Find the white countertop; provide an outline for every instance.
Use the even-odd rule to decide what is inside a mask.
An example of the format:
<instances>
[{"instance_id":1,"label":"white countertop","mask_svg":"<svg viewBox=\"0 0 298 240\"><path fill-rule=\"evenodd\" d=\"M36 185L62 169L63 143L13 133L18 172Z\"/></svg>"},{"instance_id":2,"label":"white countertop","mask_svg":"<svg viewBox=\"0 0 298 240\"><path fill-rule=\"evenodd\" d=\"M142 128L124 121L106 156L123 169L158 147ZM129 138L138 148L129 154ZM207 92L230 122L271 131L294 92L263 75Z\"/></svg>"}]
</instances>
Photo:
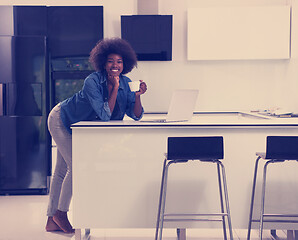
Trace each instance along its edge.
<instances>
[{"instance_id":1,"label":"white countertop","mask_svg":"<svg viewBox=\"0 0 298 240\"><path fill-rule=\"evenodd\" d=\"M195 113L191 121L183 122L157 123L159 122L144 122L147 120L152 119L156 119L165 118L166 114L155 113L145 114L141 121L135 121L127 117L126 117L121 121L82 121L72 125L73 128L80 127L170 127L175 126L194 127L192 126L201 127L294 127L298 127L298 118L288 117L276 117L266 116L260 115L256 113L246 112L199 112Z\"/></svg>"}]
</instances>

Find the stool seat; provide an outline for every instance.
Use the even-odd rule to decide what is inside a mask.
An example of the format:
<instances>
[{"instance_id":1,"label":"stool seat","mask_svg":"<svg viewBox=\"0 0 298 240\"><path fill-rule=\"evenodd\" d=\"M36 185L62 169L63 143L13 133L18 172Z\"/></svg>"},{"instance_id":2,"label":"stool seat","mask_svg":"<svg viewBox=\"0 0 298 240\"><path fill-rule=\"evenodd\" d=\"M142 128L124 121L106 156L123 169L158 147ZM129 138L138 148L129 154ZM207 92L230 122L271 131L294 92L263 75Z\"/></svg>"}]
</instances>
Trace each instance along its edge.
<instances>
[{"instance_id":1,"label":"stool seat","mask_svg":"<svg viewBox=\"0 0 298 240\"><path fill-rule=\"evenodd\" d=\"M266 148L266 152L256 152L257 158L255 164L255 168L254 173L252 189L250 209L249 216L248 231L247 238L249 240L251 232L252 222L259 222L259 236L262 240L263 230L263 222L286 223L298 223L298 214L265 214L265 201L267 169L268 165L274 163L281 163L287 161L298 161L298 136L267 136ZM256 183L259 161L261 159L266 160L263 169L262 192L261 199L261 204L260 215L259 219L252 219L253 213L254 201L255 195ZM292 218L297 218L296 220Z\"/></svg>"},{"instance_id":2,"label":"stool seat","mask_svg":"<svg viewBox=\"0 0 298 240\"><path fill-rule=\"evenodd\" d=\"M229 205L225 171L224 166L220 160L223 159L224 154L223 149L223 136L214 136L210 137L168 137L167 150L163 166L159 203L156 228L155 240L162 240L162 233L164 222L169 221L173 222L194 221L218 221L222 222L224 239L227 239L226 226L226 221L227 219L230 236L230 239L233 239L231 219ZM186 163L190 160L208 162L217 164L218 181L221 212L217 213L173 213L169 214L165 212L167 185L169 167L174 164L182 163Z\"/></svg>"},{"instance_id":3,"label":"stool seat","mask_svg":"<svg viewBox=\"0 0 298 240\"><path fill-rule=\"evenodd\" d=\"M298 160L298 136L269 136L267 137L266 150L266 157L263 159L269 159L290 160Z\"/></svg>"}]
</instances>

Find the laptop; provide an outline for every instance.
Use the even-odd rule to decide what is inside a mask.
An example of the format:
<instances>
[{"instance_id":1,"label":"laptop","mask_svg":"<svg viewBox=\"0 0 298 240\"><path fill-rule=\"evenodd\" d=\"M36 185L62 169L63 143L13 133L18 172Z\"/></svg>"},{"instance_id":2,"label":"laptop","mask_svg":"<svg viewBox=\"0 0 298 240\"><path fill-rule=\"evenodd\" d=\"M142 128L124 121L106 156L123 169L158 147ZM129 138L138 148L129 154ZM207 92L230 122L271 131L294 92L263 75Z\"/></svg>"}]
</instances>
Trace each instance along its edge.
<instances>
[{"instance_id":1,"label":"laptop","mask_svg":"<svg viewBox=\"0 0 298 240\"><path fill-rule=\"evenodd\" d=\"M160 119L155 119L141 120L141 122L155 122L159 123L174 122L179 122L188 121L192 119L193 113L196 103L199 91L195 89L179 89L174 91L172 95L170 104L166 118Z\"/></svg>"}]
</instances>

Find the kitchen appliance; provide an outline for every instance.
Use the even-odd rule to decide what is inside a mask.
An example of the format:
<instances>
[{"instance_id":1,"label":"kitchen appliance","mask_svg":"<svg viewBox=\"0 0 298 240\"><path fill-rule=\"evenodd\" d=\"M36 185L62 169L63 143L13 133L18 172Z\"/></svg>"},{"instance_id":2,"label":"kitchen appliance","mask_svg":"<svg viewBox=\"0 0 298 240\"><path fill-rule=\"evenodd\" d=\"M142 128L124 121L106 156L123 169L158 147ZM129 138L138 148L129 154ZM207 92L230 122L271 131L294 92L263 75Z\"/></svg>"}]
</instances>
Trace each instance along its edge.
<instances>
[{"instance_id":1,"label":"kitchen appliance","mask_svg":"<svg viewBox=\"0 0 298 240\"><path fill-rule=\"evenodd\" d=\"M172 29L173 15L122 15L121 18L121 37L129 42L135 51L137 55L139 61L172 61Z\"/></svg>"},{"instance_id":2,"label":"kitchen appliance","mask_svg":"<svg viewBox=\"0 0 298 240\"><path fill-rule=\"evenodd\" d=\"M55 103L51 100L56 98L55 94L59 93L58 99L65 97L66 92L76 91L76 89L68 89L66 85L55 87L56 74L52 66L58 61L65 63L64 59L79 58L86 59L95 43L103 37L103 7L99 6L77 7L15 6L0 6L0 142L0 195L9 194L47 194L49 190L49 182L52 170L51 147L51 138L47 128L47 116ZM69 79L77 78L72 74L67 75ZM75 66L74 59L69 66ZM58 78L64 73L58 72ZM79 18L74 15L79 12ZM74 24L77 27L70 26Z\"/></svg>"},{"instance_id":3,"label":"kitchen appliance","mask_svg":"<svg viewBox=\"0 0 298 240\"><path fill-rule=\"evenodd\" d=\"M83 84L86 77L94 71L91 66L89 62L87 57L68 57L66 58L62 58L52 59L51 64L51 80L52 78L51 84L52 84L51 88L53 92L51 102L53 107L58 103L70 97L75 93L82 89Z\"/></svg>"},{"instance_id":4,"label":"kitchen appliance","mask_svg":"<svg viewBox=\"0 0 298 240\"><path fill-rule=\"evenodd\" d=\"M47 43L45 26L47 25L46 18L46 7L24 7L2 6L0 9L1 22L0 41L0 143L0 194L30 194L37 193L44 194L48 192L48 176L50 176L50 145L51 143L47 129L46 123L47 115L49 111L48 72Z\"/></svg>"}]
</instances>

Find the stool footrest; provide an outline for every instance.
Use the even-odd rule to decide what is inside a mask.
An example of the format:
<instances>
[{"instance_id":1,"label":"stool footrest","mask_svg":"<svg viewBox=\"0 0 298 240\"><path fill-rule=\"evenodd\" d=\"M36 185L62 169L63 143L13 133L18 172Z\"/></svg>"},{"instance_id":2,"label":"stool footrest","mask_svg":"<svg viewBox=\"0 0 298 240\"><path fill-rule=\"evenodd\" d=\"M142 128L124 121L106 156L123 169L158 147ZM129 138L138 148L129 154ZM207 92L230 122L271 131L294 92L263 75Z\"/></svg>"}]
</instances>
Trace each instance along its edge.
<instances>
[{"instance_id":1,"label":"stool footrest","mask_svg":"<svg viewBox=\"0 0 298 240\"><path fill-rule=\"evenodd\" d=\"M298 220L290 220L274 219L263 219L263 222L268 222L283 223L298 223ZM259 222L261 221L257 219L253 219L252 222Z\"/></svg>"},{"instance_id":2,"label":"stool footrest","mask_svg":"<svg viewBox=\"0 0 298 240\"><path fill-rule=\"evenodd\" d=\"M182 214L184 213L178 214L172 213L170 214L164 214L164 216L182 216L180 217L185 216L227 216L227 213L207 213L203 214L205 213L199 214Z\"/></svg>"},{"instance_id":3,"label":"stool footrest","mask_svg":"<svg viewBox=\"0 0 298 240\"><path fill-rule=\"evenodd\" d=\"M192 219L188 218L174 219L166 219L165 217L164 221L167 222L175 222L190 221L210 221L217 222L221 222L224 220L220 219L208 219L210 218L202 219Z\"/></svg>"},{"instance_id":4,"label":"stool footrest","mask_svg":"<svg viewBox=\"0 0 298 240\"><path fill-rule=\"evenodd\" d=\"M264 217L298 217L298 214L263 214Z\"/></svg>"},{"instance_id":5,"label":"stool footrest","mask_svg":"<svg viewBox=\"0 0 298 240\"><path fill-rule=\"evenodd\" d=\"M172 213L174 214L164 214L164 221L170 222L171 221L212 221L221 222L223 221L222 217L227 216L227 213L215 213L197 214L176 214ZM187 217L207 217L205 216L214 217L212 218L184 218ZM215 219L216 216L218 219ZM220 220L218 217L221 217ZM175 217L177 218L174 218Z\"/></svg>"}]
</instances>

